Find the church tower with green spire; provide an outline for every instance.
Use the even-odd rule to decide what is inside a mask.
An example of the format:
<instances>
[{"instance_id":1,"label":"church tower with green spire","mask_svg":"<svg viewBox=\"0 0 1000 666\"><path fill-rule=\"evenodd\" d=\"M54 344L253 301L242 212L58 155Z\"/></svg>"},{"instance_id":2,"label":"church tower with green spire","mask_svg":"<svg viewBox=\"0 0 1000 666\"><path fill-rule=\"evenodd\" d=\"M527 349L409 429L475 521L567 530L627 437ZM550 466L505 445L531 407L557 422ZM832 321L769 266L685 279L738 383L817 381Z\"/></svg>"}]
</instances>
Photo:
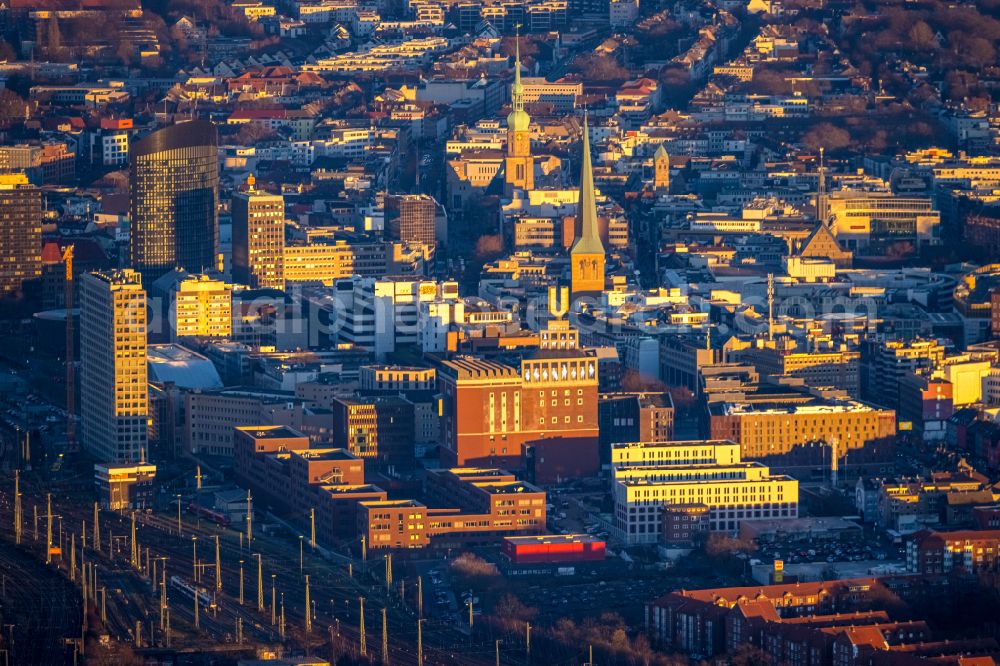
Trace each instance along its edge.
<instances>
[{"instance_id":1,"label":"church tower with green spire","mask_svg":"<svg viewBox=\"0 0 1000 666\"><path fill-rule=\"evenodd\" d=\"M508 192L515 188L527 190L534 190L534 161L531 154L530 133L530 116L524 109L524 91L521 79L521 64L519 52L519 36L517 36L514 81L511 93L513 109L507 118L507 155L505 161L505 178Z\"/></svg>"},{"instance_id":2,"label":"church tower with green spire","mask_svg":"<svg viewBox=\"0 0 1000 666\"><path fill-rule=\"evenodd\" d=\"M571 292L573 297L586 296L599 298L605 287L605 248L600 240L591 159L588 122L585 116L583 131L583 147L578 216L578 235L570 249L571 265Z\"/></svg>"}]
</instances>

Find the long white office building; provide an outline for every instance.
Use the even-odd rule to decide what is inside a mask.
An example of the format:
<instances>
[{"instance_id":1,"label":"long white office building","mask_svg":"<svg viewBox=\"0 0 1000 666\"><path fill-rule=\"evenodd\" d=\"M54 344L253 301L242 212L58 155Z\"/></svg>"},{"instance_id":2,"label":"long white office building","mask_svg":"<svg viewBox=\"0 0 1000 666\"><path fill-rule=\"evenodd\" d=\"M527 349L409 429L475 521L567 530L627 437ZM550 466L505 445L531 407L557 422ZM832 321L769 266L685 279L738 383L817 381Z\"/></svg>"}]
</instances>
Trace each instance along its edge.
<instances>
[{"instance_id":1,"label":"long white office building","mask_svg":"<svg viewBox=\"0 0 1000 666\"><path fill-rule=\"evenodd\" d=\"M653 544L662 541L665 508L670 505L705 507L708 530L736 534L742 521L793 518L798 517L798 481L786 476L772 474L767 466L756 462L741 462L738 444L723 440L617 444L612 447L612 494L614 506L614 525L620 539L629 544Z\"/></svg>"}]
</instances>

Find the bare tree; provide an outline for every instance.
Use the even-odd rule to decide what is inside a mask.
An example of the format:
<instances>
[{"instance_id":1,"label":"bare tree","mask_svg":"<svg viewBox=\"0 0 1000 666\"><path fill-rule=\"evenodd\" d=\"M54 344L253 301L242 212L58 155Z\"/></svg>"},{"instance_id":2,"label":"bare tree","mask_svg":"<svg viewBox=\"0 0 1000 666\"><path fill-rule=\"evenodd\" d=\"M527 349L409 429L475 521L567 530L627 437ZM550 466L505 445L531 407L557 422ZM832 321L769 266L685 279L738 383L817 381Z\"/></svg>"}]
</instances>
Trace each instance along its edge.
<instances>
[{"instance_id":1,"label":"bare tree","mask_svg":"<svg viewBox=\"0 0 1000 666\"><path fill-rule=\"evenodd\" d=\"M19 95L14 91L7 89L0 89L0 124L23 119L29 107L28 103Z\"/></svg>"},{"instance_id":2,"label":"bare tree","mask_svg":"<svg viewBox=\"0 0 1000 666\"><path fill-rule=\"evenodd\" d=\"M828 151L838 151L847 148L851 143L851 134L847 131L830 123L824 122L818 124L810 130L803 136L802 141L803 145L808 149L814 151L818 151L821 147Z\"/></svg>"},{"instance_id":3,"label":"bare tree","mask_svg":"<svg viewBox=\"0 0 1000 666\"><path fill-rule=\"evenodd\" d=\"M475 253L477 258L481 260L487 261L495 258L501 254L503 250L503 245L502 236L498 235L486 235L480 236L476 243Z\"/></svg>"},{"instance_id":4,"label":"bare tree","mask_svg":"<svg viewBox=\"0 0 1000 666\"><path fill-rule=\"evenodd\" d=\"M576 57L572 65L573 70L593 80L602 81L626 81L630 75L629 71L620 65L613 56L590 53Z\"/></svg>"}]
</instances>

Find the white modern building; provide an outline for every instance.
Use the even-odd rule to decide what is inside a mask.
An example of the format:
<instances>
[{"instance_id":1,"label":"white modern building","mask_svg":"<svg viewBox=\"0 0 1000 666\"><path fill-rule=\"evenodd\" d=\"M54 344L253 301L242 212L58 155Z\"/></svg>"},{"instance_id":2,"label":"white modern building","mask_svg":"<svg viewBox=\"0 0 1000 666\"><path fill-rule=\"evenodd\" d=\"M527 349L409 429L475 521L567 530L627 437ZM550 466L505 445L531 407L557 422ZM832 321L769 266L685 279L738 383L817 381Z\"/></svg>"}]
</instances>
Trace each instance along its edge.
<instances>
[{"instance_id":1,"label":"white modern building","mask_svg":"<svg viewBox=\"0 0 1000 666\"><path fill-rule=\"evenodd\" d=\"M355 278L337 281L334 290L336 303L333 323L338 341L353 344L372 351L380 358L401 346L422 344L424 340L432 346L441 340L441 329L454 313L445 311L443 303L458 302L458 284L452 281L419 280L411 277ZM430 334L422 339L421 331L428 323L433 321ZM434 307L424 307L433 303L441 304Z\"/></svg>"},{"instance_id":2,"label":"white modern building","mask_svg":"<svg viewBox=\"0 0 1000 666\"><path fill-rule=\"evenodd\" d=\"M915 248L941 244L940 232L941 216L930 198L920 197L904 197L885 192L839 190L828 195L827 203L832 229L839 243L848 250L865 250L870 244L901 241L912 243Z\"/></svg>"},{"instance_id":3,"label":"white modern building","mask_svg":"<svg viewBox=\"0 0 1000 666\"><path fill-rule=\"evenodd\" d=\"M147 335L147 304L139 273L130 270L84 274L80 282L81 329L80 340L81 372L80 396L81 416L81 443L84 448L102 462L135 462L140 460L147 445L148 408Z\"/></svg>"},{"instance_id":4,"label":"white modern building","mask_svg":"<svg viewBox=\"0 0 1000 666\"><path fill-rule=\"evenodd\" d=\"M773 475L767 466L756 462L741 462L738 445L727 440L619 444L612 447L612 494L614 506L614 524L620 539L629 544L651 544L662 542L665 506L674 505L687 506L698 505L707 509L708 530L736 534L743 521L794 518L798 517L798 481L782 475Z\"/></svg>"}]
</instances>

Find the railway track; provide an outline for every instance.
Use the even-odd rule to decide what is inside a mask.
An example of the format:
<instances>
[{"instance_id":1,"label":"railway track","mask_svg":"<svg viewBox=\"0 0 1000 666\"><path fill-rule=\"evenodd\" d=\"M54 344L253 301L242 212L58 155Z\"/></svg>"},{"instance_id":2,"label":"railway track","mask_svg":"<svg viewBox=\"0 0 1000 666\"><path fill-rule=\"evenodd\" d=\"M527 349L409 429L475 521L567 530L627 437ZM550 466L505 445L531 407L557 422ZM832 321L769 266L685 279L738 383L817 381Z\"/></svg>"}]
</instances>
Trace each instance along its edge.
<instances>
[{"instance_id":1,"label":"railway track","mask_svg":"<svg viewBox=\"0 0 1000 666\"><path fill-rule=\"evenodd\" d=\"M305 634L305 584L299 568L299 544L268 537L255 539L251 549L240 538L240 532L211 523L194 521L186 515L178 535L176 516L164 514L137 514L136 535L143 570L147 547L151 559L166 567L166 579L176 575L190 582L194 576L192 537L197 537L199 564L215 566L215 536L219 537L223 589L216 593L214 570L203 565L199 584L215 596L219 609L214 613L201 608L195 628L193 600L168 586L170 637L160 630L159 587L151 582L146 571L137 571L130 562L131 517L101 511L102 549L94 551L92 533L87 533L86 561L97 565L97 587L106 589L104 630L114 639L157 654L170 648L187 651L203 646L221 649L228 645L235 649L237 619L242 620L243 637L248 649L255 645L280 642L280 627L271 624L271 575L278 595L284 593L287 645L317 651L334 639L345 651L360 651L359 597L366 597L365 628L368 655L378 655L381 650L381 610L387 608L388 645L392 664L416 664L417 621L413 609L399 600L398 587L388 592L380 578L385 567L381 559L366 563L356 562L353 577L342 562L331 562L305 549L304 572L310 574L310 594L314 613L312 634ZM26 524L21 549L13 546L12 503L6 491L0 494L0 565L6 566L7 558L17 558L41 570L49 580L44 605L31 605L26 598L12 598L11 603L23 609L25 629L45 632L56 639L38 661L19 661L11 663L65 663L63 651L55 656L63 637L78 637L82 620L79 588L68 580L65 568L40 564L44 559L44 519L40 520L39 541L33 539L31 504L44 504L43 495L22 491ZM424 664L494 665L494 643L471 642L469 636L448 622L423 621ZM91 504L53 497L53 511L60 514L64 529L87 522L89 532L93 529ZM265 611L257 610L257 552L263 557ZM244 605L239 604L239 560L244 560ZM501 663L523 664L523 656L502 657ZM99 599L91 617L100 617ZM77 548L78 567L82 552Z\"/></svg>"},{"instance_id":2,"label":"railway track","mask_svg":"<svg viewBox=\"0 0 1000 666\"><path fill-rule=\"evenodd\" d=\"M72 654L72 649L67 646L66 639L78 639L82 622L80 593L54 569L43 564L38 559L4 539L0 543L0 602L0 648L8 650L11 664L63 664Z\"/></svg>"}]
</instances>

